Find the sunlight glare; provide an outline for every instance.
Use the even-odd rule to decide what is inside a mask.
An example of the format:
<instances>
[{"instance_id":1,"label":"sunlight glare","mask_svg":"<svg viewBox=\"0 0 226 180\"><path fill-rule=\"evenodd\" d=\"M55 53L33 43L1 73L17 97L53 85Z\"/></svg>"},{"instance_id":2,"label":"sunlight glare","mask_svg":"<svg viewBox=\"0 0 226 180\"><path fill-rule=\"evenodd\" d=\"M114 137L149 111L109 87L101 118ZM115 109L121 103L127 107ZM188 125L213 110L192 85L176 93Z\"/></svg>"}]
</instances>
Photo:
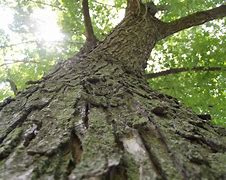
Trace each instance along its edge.
<instances>
[{"instance_id":1,"label":"sunlight glare","mask_svg":"<svg viewBox=\"0 0 226 180\"><path fill-rule=\"evenodd\" d=\"M115 8L112 8L111 11L112 14L117 14L117 15L116 19L112 19L111 21L114 26L115 26L121 22L125 15L125 10L124 8L120 9L119 9L117 12ZM115 5L115 1L113 0L98 0L98 2L105 4L109 4L107 5L113 6Z\"/></svg>"},{"instance_id":2,"label":"sunlight glare","mask_svg":"<svg viewBox=\"0 0 226 180\"><path fill-rule=\"evenodd\" d=\"M8 27L13 21L13 11L9 8L2 6L0 6L0 15L1 19L0 24L0 29L4 30L5 31L9 31L9 27Z\"/></svg>"},{"instance_id":3,"label":"sunlight glare","mask_svg":"<svg viewBox=\"0 0 226 180\"><path fill-rule=\"evenodd\" d=\"M44 8L46 9L40 9L34 10L33 14L31 16L36 23L37 27L35 34L39 40L47 42L50 42L63 41L64 37L64 35L60 30L60 28L58 24L57 23L57 16L55 12L48 8Z\"/></svg>"},{"instance_id":4,"label":"sunlight glare","mask_svg":"<svg viewBox=\"0 0 226 180\"><path fill-rule=\"evenodd\" d=\"M4 88L6 85L6 83L2 82L0 84L0 90Z\"/></svg>"}]
</instances>

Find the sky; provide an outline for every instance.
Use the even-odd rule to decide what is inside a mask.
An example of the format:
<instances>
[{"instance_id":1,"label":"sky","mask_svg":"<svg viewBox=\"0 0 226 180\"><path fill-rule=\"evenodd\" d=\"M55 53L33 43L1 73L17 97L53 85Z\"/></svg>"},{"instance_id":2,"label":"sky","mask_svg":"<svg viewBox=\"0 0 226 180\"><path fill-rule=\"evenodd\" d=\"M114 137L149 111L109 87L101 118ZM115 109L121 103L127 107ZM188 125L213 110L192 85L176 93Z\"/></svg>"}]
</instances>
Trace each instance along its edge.
<instances>
[{"instance_id":1,"label":"sky","mask_svg":"<svg viewBox=\"0 0 226 180\"><path fill-rule=\"evenodd\" d=\"M34 10L32 14L30 16L32 20L36 23L36 27L37 27L35 31L36 38L39 40L43 40L47 42L55 41L59 41L63 40L64 36L64 35L60 30L60 28L57 23L57 14L50 8L46 8L42 9L38 9ZM0 29L4 30L6 33L13 37L13 33L9 28L13 21L14 13L14 11L8 7L0 6L0 15L1 19L0 24Z\"/></svg>"},{"instance_id":2,"label":"sky","mask_svg":"<svg viewBox=\"0 0 226 180\"><path fill-rule=\"evenodd\" d=\"M43 44L50 45L55 45L52 43L62 41L64 40L64 35L61 31L59 26L57 23L57 14L49 8L44 8L46 9L38 9L34 10L32 14L30 15L31 19L35 22L36 26L33 39L42 42ZM14 19L14 11L11 9L2 5L0 5L0 15L1 19L0 24L0 30L4 32L8 37L9 44L21 44L19 45L18 46L18 51L15 51L13 54L9 52L3 55L5 56L0 58L0 66L4 63L9 63L9 67L13 61L13 59L20 60L24 59L25 57L24 53L23 48L26 44L21 43L25 41L16 33L9 29L12 24ZM7 82L1 82L0 85L0 90L4 88L5 89L8 84ZM4 51L4 42L0 40L0 50Z\"/></svg>"},{"instance_id":3,"label":"sky","mask_svg":"<svg viewBox=\"0 0 226 180\"><path fill-rule=\"evenodd\" d=\"M49 8L44 8L46 9L40 9L34 10L33 14L31 16L33 20L37 23L37 28L35 34L36 35L38 39L51 42L52 41L61 41L64 39L64 35L61 31L59 26L57 23L57 14Z\"/></svg>"},{"instance_id":4,"label":"sky","mask_svg":"<svg viewBox=\"0 0 226 180\"><path fill-rule=\"evenodd\" d=\"M34 33L37 39L37 40L46 42L63 41L64 39L64 35L61 31L59 26L57 23L57 16L56 12L51 9L51 7L46 7L42 9L41 8L37 9L36 8L30 16L31 18L35 23L37 28L36 28ZM1 19L0 24L0 29L4 30L11 38L13 43L14 39L15 43L19 43L20 39L14 37L14 33L10 30L9 26L13 23L14 13L14 11L6 6L0 5L0 15ZM123 19L124 15L124 9L122 9L118 12L118 16L117 18L112 20L113 24L116 25ZM109 1L103 0L99 0L99 2L111 5L114 5L114 0L107 0Z\"/></svg>"}]
</instances>

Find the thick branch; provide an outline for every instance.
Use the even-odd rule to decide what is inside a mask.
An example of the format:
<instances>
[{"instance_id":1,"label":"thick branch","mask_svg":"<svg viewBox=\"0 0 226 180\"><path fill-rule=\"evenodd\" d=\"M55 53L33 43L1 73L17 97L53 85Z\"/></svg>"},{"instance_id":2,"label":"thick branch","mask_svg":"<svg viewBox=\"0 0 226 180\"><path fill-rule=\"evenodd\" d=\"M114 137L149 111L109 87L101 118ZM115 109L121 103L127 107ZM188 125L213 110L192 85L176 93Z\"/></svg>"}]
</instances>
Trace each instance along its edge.
<instances>
[{"instance_id":1,"label":"thick branch","mask_svg":"<svg viewBox=\"0 0 226 180\"><path fill-rule=\"evenodd\" d=\"M148 79L155 78L168 75L173 74L175 74L183 72L187 72L191 71L195 72L204 71L221 71L226 70L226 67L209 67L199 66L201 67L185 68L174 68L167 70L154 73L147 74L146 77Z\"/></svg>"},{"instance_id":2,"label":"thick branch","mask_svg":"<svg viewBox=\"0 0 226 180\"><path fill-rule=\"evenodd\" d=\"M180 31L191 27L200 25L206 22L216 19L222 18L226 16L226 5L222 5L220 6L209 10L203 11L202 11L192 14L169 23L165 23L166 27L164 27L164 29L162 33L162 37L160 38L164 38L175 33Z\"/></svg>"},{"instance_id":3,"label":"thick branch","mask_svg":"<svg viewBox=\"0 0 226 180\"><path fill-rule=\"evenodd\" d=\"M89 10L88 0L83 0L82 3L83 9L84 21L86 32L86 39L87 43L91 43L92 45L97 43L97 38L95 36L91 20Z\"/></svg>"},{"instance_id":4,"label":"thick branch","mask_svg":"<svg viewBox=\"0 0 226 180\"><path fill-rule=\"evenodd\" d=\"M126 15L130 13L129 12L135 13L139 13L140 11L140 4L141 6L140 0L127 0Z\"/></svg>"}]
</instances>

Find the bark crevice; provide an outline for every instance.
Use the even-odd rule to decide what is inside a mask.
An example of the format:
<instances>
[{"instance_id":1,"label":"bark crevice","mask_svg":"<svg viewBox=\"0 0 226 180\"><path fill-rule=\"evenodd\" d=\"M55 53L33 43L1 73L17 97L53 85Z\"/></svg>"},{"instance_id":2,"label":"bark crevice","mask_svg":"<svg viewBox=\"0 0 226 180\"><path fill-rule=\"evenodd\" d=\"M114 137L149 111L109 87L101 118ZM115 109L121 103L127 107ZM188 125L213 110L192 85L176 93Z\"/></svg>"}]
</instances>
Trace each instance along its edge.
<instances>
[{"instance_id":1,"label":"bark crevice","mask_svg":"<svg viewBox=\"0 0 226 180\"><path fill-rule=\"evenodd\" d=\"M103 178L118 179L200 179L200 177L208 179L218 179L224 177L226 173L225 168L226 159L225 148L226 141L225 132L209 125L208 121L201 120L195 113L181 105L176 99L150 89L143 75L147 60L154 45L160 38L160 28L165 27L162 22L152 16L147 14L144 19L141 15L128 15L113 31L106 39L89 52L81 53L67 61L58 64L56 68L35 85L18 94L14 100L10 99L0 106L0 112L1 124L0 128L1 136L0 156L2 160L0 164L0 179L14 179L18 177L28 179L98 179Z\"/></svg>"}]
</instances>

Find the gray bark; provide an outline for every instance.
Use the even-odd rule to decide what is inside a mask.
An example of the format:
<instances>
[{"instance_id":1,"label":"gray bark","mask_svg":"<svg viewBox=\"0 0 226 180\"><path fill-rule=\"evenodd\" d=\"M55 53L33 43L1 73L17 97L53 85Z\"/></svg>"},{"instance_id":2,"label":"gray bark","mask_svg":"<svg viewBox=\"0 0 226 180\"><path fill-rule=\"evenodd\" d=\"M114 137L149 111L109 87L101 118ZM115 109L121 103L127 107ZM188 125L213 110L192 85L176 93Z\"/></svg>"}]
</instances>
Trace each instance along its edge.
<instances>
[{"instance_id":1,"label":"gray bark","mask_svg":"<svg viewBox=\"0 0 226 180\"><path fill-rule=\"evenodd\" d=\"M152 16L146 16L128 15L103 42L90 52L85 54L81 53L66 62L58 64L56 68L41 80L17 95L15 99L8 99L0 105L0 143L0 179L111 179L143 179L226 179L226 129L213 127L208 120L201 119L189 109L180 104L175 98L159 93L149 88L144 75L144 69L150 53L156 42L161 37L160 30L163 24Z\"/></svg>"}]
</instances>

